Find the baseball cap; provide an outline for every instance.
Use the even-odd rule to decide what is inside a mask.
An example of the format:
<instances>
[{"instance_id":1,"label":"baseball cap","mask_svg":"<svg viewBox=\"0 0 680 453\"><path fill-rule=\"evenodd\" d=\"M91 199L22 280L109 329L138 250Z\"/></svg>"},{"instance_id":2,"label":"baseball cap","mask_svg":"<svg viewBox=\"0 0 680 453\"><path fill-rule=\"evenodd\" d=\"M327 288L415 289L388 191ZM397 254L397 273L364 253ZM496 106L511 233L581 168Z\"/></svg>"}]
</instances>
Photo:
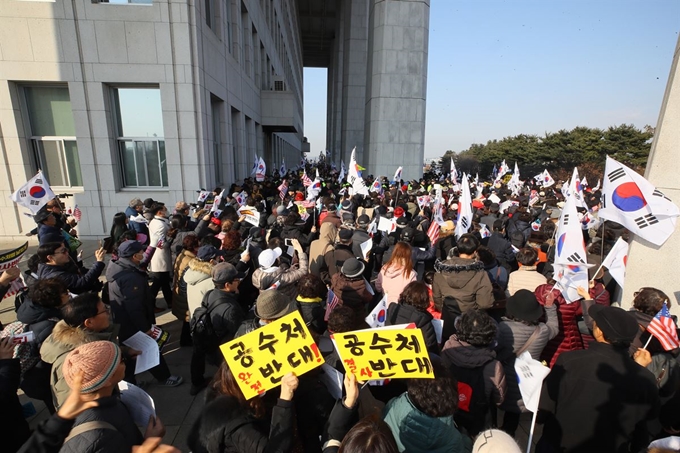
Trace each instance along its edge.
<instances>
[{"instance_id":1,"label":"baseball cap","mask_svg":"<svg viewBox=\"0 0 680 453\"><path fill-rule=\"evenodd\" d=\"M242 272L238 272L235 266L229 263L219 263L212 268L211 273L212 280L217 283L230 283L237 279L241 279L245 278L246 274Z\"/></svg>"},{"instance_id":2,"label":"baseball cap","mask_svg":"<svg viewBox=\"0 0 680 453\"><path fill-rule=\"evenodd\" d=\"M197 254L197 258L202 261L208 261L220 256L224 256L225 252L216 248L211 245L204 245L199 248Z\"/></svg>"},{"instance_id":3,"label":"baseball cap","mask_svg":"<svg viewBox=\"0 0 680 453\"><path fill-rule=\"evenodd\" d=\"M277 247L273 249L269 249L262 251L258 257L258 260L261 267L266 269L272 267L278 258L281 256L282 252L281 248Z\"/></svg>"},{"instance_id":4,"label":"baseball cap","mask_svg":"<svg viewBox=\"0 0 680 453\"><path fill-rule=\"evenodd\" d=\"M144 245L139 242L135 240L127 240L122 243L118 248L118 256L122 258L129 258L143 250L144 250Z\"/></svg>"},{"instance_id":5,"label":"baseball cap","mask_svg":"<svg viewBox=\"0 0 680 453\"><path fill-rule=\"evenodd\" d=\"M358 225L364 226L369 224L370 222L368 215L364 214L362 215L360 215L357 221Z\"/></svg>"}]
</instances>

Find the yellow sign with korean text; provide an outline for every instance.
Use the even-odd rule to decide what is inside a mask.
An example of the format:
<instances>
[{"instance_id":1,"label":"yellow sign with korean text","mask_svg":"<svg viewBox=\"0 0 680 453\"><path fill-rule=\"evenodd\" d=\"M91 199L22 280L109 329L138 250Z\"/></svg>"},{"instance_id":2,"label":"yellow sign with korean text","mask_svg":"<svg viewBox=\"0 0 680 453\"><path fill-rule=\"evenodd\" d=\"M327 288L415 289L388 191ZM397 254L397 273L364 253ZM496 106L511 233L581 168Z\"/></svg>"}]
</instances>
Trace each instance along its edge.
<instances>
[{"instance_id":1,"label":"yellow sign with korean text","mask_svg":"<svg viewBox=\"0 0 680 453\"><path fill-rule=\"evenodd\" d=\"M240 388L246 399L250 399L280 385L282 377L289 372L293 372L299 376L323 364L324 360L319 350L298 310L279 319L220 346L221 351Z\"/></svg>"},{"instance_id":2,"label":"yellow sign with korean text","mask_svg":"<svg viewBox=\"0 0 680 453\"><path fill-rule=\"evenodd\" d=\"M346 371L355 375L358 380L374 380L404 378L434 378L433 369L425 344L421 330L416 328L414 324L409 324L407 328L396 328L386 327L334 334L332 338Z\"/></svg>"}]
</instances>

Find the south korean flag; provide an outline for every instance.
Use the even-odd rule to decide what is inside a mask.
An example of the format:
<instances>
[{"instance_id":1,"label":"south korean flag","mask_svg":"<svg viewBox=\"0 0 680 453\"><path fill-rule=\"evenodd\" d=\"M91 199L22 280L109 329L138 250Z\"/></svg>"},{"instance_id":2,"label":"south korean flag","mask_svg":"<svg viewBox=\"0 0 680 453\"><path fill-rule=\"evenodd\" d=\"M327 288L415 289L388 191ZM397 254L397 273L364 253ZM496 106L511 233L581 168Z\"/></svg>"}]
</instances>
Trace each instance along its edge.
<instances>
[{"instance_id":1,"label":"south korean flag","mask_svg":"<svg viewBox=\"0 0 680 453\"><path fill-rule=\"evenodd\" d=\"M56 197L49 185L43 173L40 170L35 176L28 181L15 192L10 197L12 201L21 206L28 208L34 216L44 205Z\"/></svg>"},{"instance_id":2,"label":"south korean flag","mask_svg":"<svg viewBox=\"0 0 680 453\"><path fill-rule=\"evenodd\" d=\"M676 219L680 214L680 209L670 199L643 177L631 169L607 156L601 200L602 206L598 213L600 218L613 221L621 224L638 236L658 246L662 246L675 229Z\"/></svg>"},{"instance_id":3,"label":"south korean flag","mask_svg":"<svg viewBox=\"0 0 680 453\"><path fill-rule=\"evenodd\" d=\"M577 213L575 197L570 193L561 214L556 235L556 252L554 265L555 271L555 279L564 297L569 303L579 299L577 291L577 286L588 287L588 268L593 266L587 263L586 253L581 226L581 222Z\"/></svg>"}]
</instances>

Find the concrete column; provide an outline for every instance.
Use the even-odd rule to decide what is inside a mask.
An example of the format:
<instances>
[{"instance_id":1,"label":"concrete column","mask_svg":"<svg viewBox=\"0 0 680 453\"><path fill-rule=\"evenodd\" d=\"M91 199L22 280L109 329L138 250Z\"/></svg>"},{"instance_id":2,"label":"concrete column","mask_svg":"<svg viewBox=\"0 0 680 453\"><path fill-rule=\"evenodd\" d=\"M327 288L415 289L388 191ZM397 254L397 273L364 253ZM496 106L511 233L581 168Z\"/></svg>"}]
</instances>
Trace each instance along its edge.
<instances>
[{"instance_id":1,"label":"concrete column","mask_svg":"<svg viewBox=\"0 0 680 453\"><path fill-rule=\"evenodd\" d=\"M369 0L346 0L344 10L343 82L341 147L343 160L348 162L352 148L356 147L356 154L357 162L363 163L364 118L366 99L366 68L368 37L368 12Z\"/></svg>"},{"instance_id":2,"label":"concrete column","mask_svg":"<svg viewBox=\"0 0 680 453\"><path fill-rule=\"evenodd\" d=\"M339 163L341 158L342 148L341 132L342 128L343 107L342 103L343 95L344 31L344 17L343 13L346 0L341 0L338 4L338 9L336 21L336 36L333 45L333 52L331 57L333 69L333 91L332 108L333 112L332 117L333 124L330 133L330 148L332 161L336 162L340 168Z\"/></svg>"},{"instance_id":3,"label":"concrete column","mask_svg":"<svg viewBox=\"0 0 680 453\"><path fill-rule=\"evenodd\" d=\"M680 37L677 44L657 125L656 132L646 167L645 177L676 204L680 206L680 181L677 176L680 136ZM676 315L680 314L680 291L675 280L678 271L674 268L680 249L680 219L675 231L660 248L634 235L630 247L627 265L622 306L627 309L632 305L633 293L642 287L652 287L663 290L670 299L672 312Z\"/></svg>"},{"instance_id":4,"label":"concrete column","mask_svg":"<svg viewBox=\"0 0 680 453\"><path fill-rule=\"evenodd\" d=\"M391 177L398 166L403 165L403 179L419 178L422 174L424 147L427 69L428 57L428 40L430 5L429 0L371 0L369 21L368 56L364 146L364 159L369 173Z\"/></svg>"}]
</instances>

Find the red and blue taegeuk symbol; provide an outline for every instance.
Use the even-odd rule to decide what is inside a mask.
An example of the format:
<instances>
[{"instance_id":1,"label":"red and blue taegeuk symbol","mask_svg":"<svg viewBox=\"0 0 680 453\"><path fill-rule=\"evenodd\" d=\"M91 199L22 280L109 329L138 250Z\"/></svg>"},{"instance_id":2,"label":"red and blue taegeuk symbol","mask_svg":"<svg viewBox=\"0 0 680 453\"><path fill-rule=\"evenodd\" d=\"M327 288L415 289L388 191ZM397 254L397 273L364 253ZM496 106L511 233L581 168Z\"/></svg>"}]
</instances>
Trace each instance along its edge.
<instances>
[{"instance_id":1,"label":"red and blue taegeuk symbol","mask_svg":"<svg viewBox=\"0 0 680 453\"><path fill-rule=\"evenodd\" d=\"M381 323L385 321L386 317L386 310L382 309L378 312L377 319Z\"/></svg>"},{"instance_id":2,"label":"red and blue taegeuk symbol","mask_svg":"<svg viewBox=\"0 0 680 453\"><path fill-rule=\"evenodd\" d=\"M612 202L617 208L625 212L633 212L645 207L647 203L639 187L633 182L626 182L617 187L612 194Z\"/></svg>"},{"instance_id":3,"label":"red and blue taegeuk symbol","mask_svg":"<svg viewBox=\"0 0 680 453\"><path fill-rule=\"evenodd\" d=\"M37 186L33 186L29 189L29 193L31 197L36 198L41 198L45 196L46 194L46 190L41 186L35 185Z\"/></svg>"},{"instance_id":4,"label":"red and blue taegeuk symbol","mask_svg":"<svg viewBox=\"0 0 680 453\"><path fill-rule=\"evenodd\" d=\"M558 255L561 256L564 245L566 238L566 233L564 233L558 238L557 247Z\"/></svg>"},{"instance_id":5,"label":"red and blue taegeuk symbol","mask_svg":"<svg viewBox=\"0 0 680 453\"><path fill-rule=\"evenodd\" d=\"M577 265L568 265L569 270L575 273L579 272L582 270L581 266Z\"/></svg>"}]
</instances>

